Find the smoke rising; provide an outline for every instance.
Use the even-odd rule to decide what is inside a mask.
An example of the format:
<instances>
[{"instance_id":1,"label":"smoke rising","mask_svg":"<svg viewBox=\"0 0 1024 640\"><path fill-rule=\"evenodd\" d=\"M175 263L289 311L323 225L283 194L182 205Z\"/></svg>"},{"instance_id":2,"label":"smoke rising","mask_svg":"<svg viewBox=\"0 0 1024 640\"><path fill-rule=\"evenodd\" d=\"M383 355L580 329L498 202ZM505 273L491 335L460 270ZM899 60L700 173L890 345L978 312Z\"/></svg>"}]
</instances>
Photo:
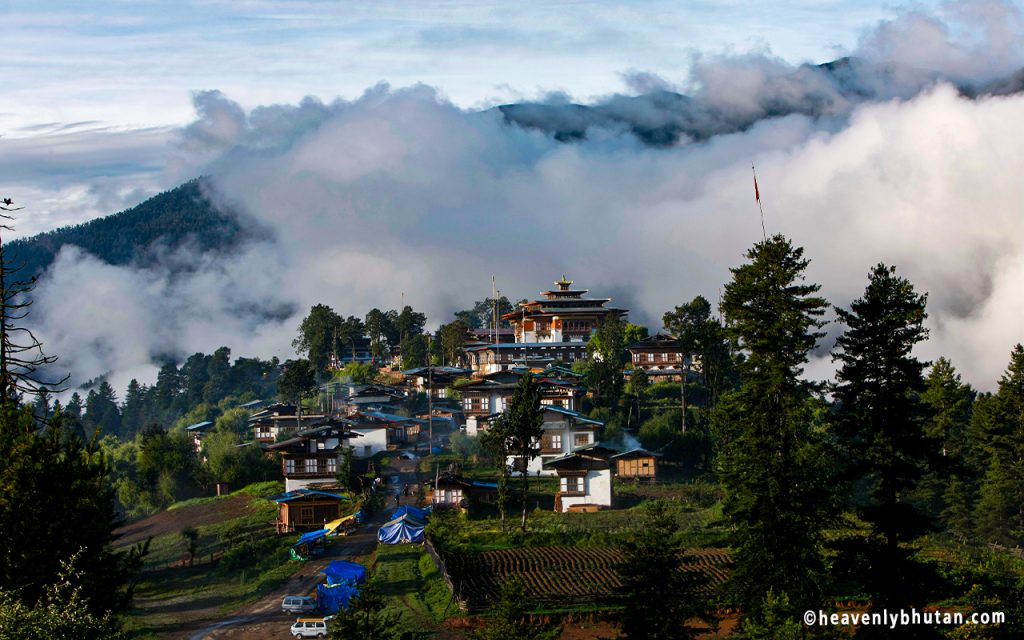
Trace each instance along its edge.
<instances>
[{"instance_id":1,"label":"smoke rising","mask_svg":"<svg viewBox=\"0 0 1024 640\"><path fill-rule=\"evenodd\" d=\"M171 169L183 176L207 174L213 200L251 224L272 230L272 240L254 241L231 255L199 255L186 249L152 270L109 266L76 249L66 249L39 285L34 317L47 347L80 381L111 371L120 387L157 357L230 346L236 355L291 357L290 341L309 306L322 301L347 316L406 303L429 314L433 327L490 293L490 275L510 299L536 295L561 274L631 310L630 319L659 327L662 313L700 293L712 300L761 233L750 168L756 164L768 231L785 233L812 259L809 277L835 305L846 306L863 291L870 266L884 260L929 294L931 339L920 351L924 359L947 355L974 385L991 389L1024 331L1024 306L1018 292L1024 273L1024 186L1015 170L1024 160L1024 137L1012 124L1024 119L1024 96L1014 94L1012 74L1023 66L1020 11L1006 2L949 4L937 15L911 12L865 33L856 55L830 65L794 67L764 54L697 58L679 93L664 78L632 72L627 81L643 95L613 95L591 106L552 101L473 112L455 107L429 87L373 87L357 100L267 106L247 112L218 91L196 94L196 121L182 130ZM810 376L828 377L831 365L825 354L808 369ZM196 265L185 273L170 268L177 260Z\"/></svg>"}]
</instances>

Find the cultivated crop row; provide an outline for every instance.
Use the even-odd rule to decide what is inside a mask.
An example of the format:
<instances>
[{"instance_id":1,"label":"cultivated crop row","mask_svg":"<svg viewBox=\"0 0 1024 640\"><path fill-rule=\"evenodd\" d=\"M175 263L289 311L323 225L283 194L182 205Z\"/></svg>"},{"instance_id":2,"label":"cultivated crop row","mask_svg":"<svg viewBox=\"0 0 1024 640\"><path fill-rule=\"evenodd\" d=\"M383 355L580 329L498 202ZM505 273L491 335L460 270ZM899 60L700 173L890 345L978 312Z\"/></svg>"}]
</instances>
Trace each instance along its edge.
<instances>
[{"instance_id":1,"label":"cultivated crop row","mask_svg":"<svg viewBox=\"0 0 1024 640\"><path fill-rule=\"evenodd\" d=\"M470 553L455 553L446 558L447 568L459 594L473 610L484 609L498 598L502 581L508 576L517 576L522 580L534 603L542 607L565 608L610 603L615 592L621 585L616 566L624 560L620 551L609 547L535 547ZM694 549L689 552L688 569L701 571L706 575L712 588L722 584L727 579L729 556L723 549Z\"/></svg>"}]
</instances>

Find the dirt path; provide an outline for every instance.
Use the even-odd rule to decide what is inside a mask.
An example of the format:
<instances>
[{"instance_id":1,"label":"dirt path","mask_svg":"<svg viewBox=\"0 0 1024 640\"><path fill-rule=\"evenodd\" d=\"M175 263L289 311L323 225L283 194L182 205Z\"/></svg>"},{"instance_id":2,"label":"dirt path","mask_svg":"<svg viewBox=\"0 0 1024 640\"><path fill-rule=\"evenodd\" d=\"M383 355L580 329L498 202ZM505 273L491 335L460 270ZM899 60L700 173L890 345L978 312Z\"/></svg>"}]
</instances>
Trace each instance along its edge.
<instances>
[{"instance_id":1,"label":"dirt path","mask_svg":"<svg viewBox=\"0 0 1024 640\"><path fill-rule=\"evenodd\" d=\"M280 612L281 600L288 595L298 595L310 593L324 580L320 572L330 561L338 559L354 560L373 553L377 545L376 535L380 526L395 507L393 498L387 502L385 507L355 533L337 540L323 557L306 563L283 587L234 613L231 617L214 622L208 621L201 625L189 625L193 629L175 637L185 640L272 640L291 638L288 630L298 615ZM390 475L389 494L393 496L401 493L403 485L415 483L415 461L394 460L388 470ZM414 504L415 496L399 496L399 504Z\"/></svg>"}]
</instances>

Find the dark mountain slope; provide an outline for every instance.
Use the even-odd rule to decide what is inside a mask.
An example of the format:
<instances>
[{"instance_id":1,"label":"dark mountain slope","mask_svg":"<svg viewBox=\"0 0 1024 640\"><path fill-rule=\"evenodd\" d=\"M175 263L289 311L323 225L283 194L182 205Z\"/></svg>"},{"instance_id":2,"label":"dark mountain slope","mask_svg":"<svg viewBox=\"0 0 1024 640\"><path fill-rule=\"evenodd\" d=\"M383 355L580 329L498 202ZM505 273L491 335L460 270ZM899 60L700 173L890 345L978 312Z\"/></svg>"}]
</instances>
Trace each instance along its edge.
<instances>
[{"instance_id":1,"label":"dark mountain slope","mask_svg":"<svg viewBox=\"0 0 1024 640\"><path fill-rule=\"evenodd\" d=\"M132 264L147 266L156 259L156 247L173 250L188 242L202 251L229 250L255 234L241 224L236 215L217 210L203 193L201 179L195 179L169 191L160 194L128 210L81 224L57 229L28 238L12 241L5 245L5 257L14 264L24 265L24 275L34 275L44 272L64 245L76 245L107 263L117 265Z\"/></svg>"}]
</instances>

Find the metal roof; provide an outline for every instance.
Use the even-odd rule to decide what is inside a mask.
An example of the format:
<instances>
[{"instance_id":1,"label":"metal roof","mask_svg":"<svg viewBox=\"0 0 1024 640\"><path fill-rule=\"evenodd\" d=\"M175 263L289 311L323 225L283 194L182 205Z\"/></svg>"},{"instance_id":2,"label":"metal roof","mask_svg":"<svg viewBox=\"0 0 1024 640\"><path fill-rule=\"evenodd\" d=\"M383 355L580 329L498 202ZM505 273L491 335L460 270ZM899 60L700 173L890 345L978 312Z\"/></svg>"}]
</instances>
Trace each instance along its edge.
<instances>
[{"instance_id":1,"label":"metal roof","mask_svg":"<svg viewBox=\"0 0 1024 640\"><path fill-rule=\"evenodd\" d=\"M602 426L604 426L604 422L586 417L579 413L565 408L551 405L543 405L541 409L552 411L569 416L580 422L584 422Z\"/></svg>"},{"instance_id":2,"label":"metal roof","mask_svg":"<svg viewBox=\"0 0 1024 640\"><path fill-rule=\"evenodd\" d=\"M662 454L649 451L642 448L638 447L612 456L613 459L622 458L633 455L640 456L662 457Z\"/></svg>"},{"instance_id":3,"label":"metal roof","mask_svg":"<svg viewBox=\"0 0 1024 640\"><path fill-rule=\"evenodd\" d=\"M210 427L214 425L214 423L210 421L204 421L185 427L185 431L205 431Z\"/></svg>"},{"instance_id":4,"label":"metal roof","mask_svg":"<svg viewBox=\"0 0 1024 640\"><path fill-rule=\"evenodd\" d=\"M361 415L382 420L389 422L415 422L423 424L427 423L427 420L408 416L404 416L376 411L365 411L359 413Z\"/></svg>"},{"instance_id":5,"label":"metal roof","mask_svg":"<svg viewBox=\"0 0 1024 640\"><path fill-rule=\"evenodd\" d=\"M305 488L302 488L287 492L268 498L278 503L285 502L313 495L317 495L344 500L350 500L350 497L344 494L330 492Z\"/></svg>"}]
</instances>

